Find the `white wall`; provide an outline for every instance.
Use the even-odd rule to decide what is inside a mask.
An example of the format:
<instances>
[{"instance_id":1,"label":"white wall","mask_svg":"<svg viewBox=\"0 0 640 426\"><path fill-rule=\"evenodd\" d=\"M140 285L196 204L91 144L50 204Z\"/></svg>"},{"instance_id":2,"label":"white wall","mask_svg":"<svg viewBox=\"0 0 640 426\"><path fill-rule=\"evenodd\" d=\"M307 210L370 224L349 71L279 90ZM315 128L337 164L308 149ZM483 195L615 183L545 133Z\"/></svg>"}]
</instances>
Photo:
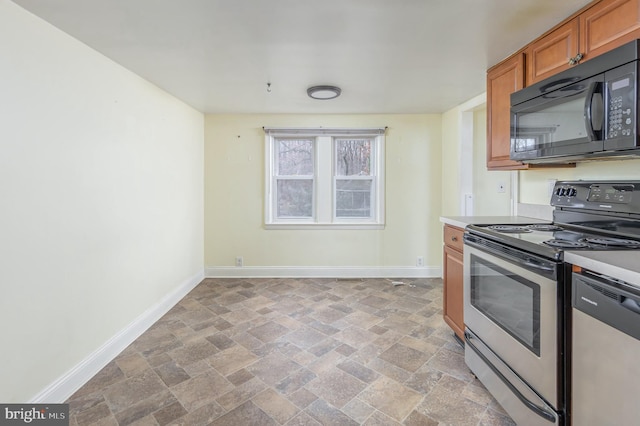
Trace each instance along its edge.
<instances>
[{"instance_id":1,"label":"white wall","mask_svg":"<svg viewBox=\"0 0 640 426\"><path fill-rule=\"evenodd\" d=\"M3 341L0 356L0 402L25 402L33 398L169 294L203 276L203 115L7 0L0 0L0 251L0 335Z\"/></svg>"},{"instance_id":2,"label":"white wall","mask_svg":"<svg viewBox=\"0 0 640 426\"><path fill-rule=\"evenodd\" d=\"M416 273L416 257L424 256L426 267L417 274L439 274L441 245L440 213L441 141L441 115L284 115L206 115L205 173L205 263L211 275L298 275L302 273L344 275L346 269L355 268L360 272L379 271L375 275ZM388 127L386 141L386 226L384 230L264 230L264 139L263 126L286 127ZM243 256L244 268L233 268L235 256Z\"/></svg>"}]
</instances>

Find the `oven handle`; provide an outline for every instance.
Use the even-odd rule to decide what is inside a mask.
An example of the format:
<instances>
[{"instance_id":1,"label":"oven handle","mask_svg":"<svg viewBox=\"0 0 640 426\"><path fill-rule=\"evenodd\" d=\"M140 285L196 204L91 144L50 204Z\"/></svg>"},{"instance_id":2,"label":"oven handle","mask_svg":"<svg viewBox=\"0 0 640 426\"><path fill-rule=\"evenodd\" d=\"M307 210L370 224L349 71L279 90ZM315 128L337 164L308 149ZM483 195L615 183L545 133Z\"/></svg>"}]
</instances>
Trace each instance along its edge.
<instances>
[{"instance_id":1,"label":"oven handle","mask_svg":"<svg viewBox=\"0 0 640 426\"><path fill-rule=\"evenodd\" d=\"M511 249L505 246L477 236L469 234L464 234L464 244L471 246L526 268L541 275L553 278L557 267L556 263L531 254L525 253Z\"/></svg>"},{"instance_id":2,"label":"oven handle","mask_svg":"<svg viewBox=\"0 0 640 426\"><path fill-rule=\"evenodd\" d=\"M524 265L531 268L551 272L555 270L555 265L554 267L546 266L541 264L535 263L528 261L526 261L522 263Z\"/></svg>"},{"instance_id":3,"label":"oven handle","mask_svg":"<svg viewBox=\"0 0 640 426\"><path fill-rule=\"evenodd\" d=\"M539 416L552 423L555 423L555 416L543 407L537 405L529 400L491 363L481 351L476 348L472 341L472 336L466 330L464 334L466 345L474 351L493 372L525 406Z\"/></svg>"}]
</instances>

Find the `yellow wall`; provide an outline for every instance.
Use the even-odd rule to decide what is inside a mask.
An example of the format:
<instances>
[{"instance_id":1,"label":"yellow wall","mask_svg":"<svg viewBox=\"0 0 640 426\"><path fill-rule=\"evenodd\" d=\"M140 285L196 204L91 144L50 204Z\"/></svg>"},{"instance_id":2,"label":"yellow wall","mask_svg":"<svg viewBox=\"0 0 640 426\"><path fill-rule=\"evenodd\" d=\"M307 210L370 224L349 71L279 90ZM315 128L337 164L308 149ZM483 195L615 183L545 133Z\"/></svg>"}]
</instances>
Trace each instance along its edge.
<instances>
[{"instance_id":1,"label":"yellow wall","mask_svg":"<svg viewBox=\"0 0 640 426\"><path fill-rule=\"evenodd\" d=\"M426 274L440 272L442 236L439 216L460 214L460 107L440 114L390 115L203 115L10 2L0 1L0 37L2 44L0 91L0 142L3 154L0 158L0 223L3 295L0 299L0 332L5 343L0 361L0 402L25 402L80 364L139 318L207 267L232 269L235 256L243 256L247 268L379 268L391 272L415 269L417 256L424 256ZM388 127L386 144L386 226L384 230L264 230L264 137L261 126L292 127ZM639 160L579 164L575 169L555 169L520 172L520 202L548 205L548 179L639 179ZM487 172L485 166L485 110L480 108L474 112L473 161L473 190L475 194L475 214L491 215L508 214L507 195L495 192L497 180L509 184L509 172Z\"/></svg>"},{"instance_id":2,"label":"yellow wall","mask_svg":"<svg viewBox=\"0 0 640 426\"><path fill-rule=\"evenodd\" d=\"M0 402L25 402L40 398L43 391L64 392L68 372L80 381L79 372L109 351L103 346L131 331L127 327L195 277L203 276L203 115L100 54L8 1L0 1L0 118L0 264L0 320L1 351L0 356ZM45 402L62 402L64 395L56 394L57 399Z\"/></svg>"},{"instance_id":3,"label":"yellow wall","mask_svg":"<svg viewBox=\"0 0 640 426\"><path fill-rule=\"evenodd\" d=\"M472 181L468 191L473 193L473 215L510 215L510 172L500 171L486 171L486 107L482 104L475 106L470 112L473 116L469 125L473 125L472 134L473 140L470 145L472 160L469 164L461 164L462 158L461 145L463 121L462 114L467 111L468 103L464 103L442 114L442 183L441 216L460 216L463 211L462 187L464 184L462 175L466 173ZM498 182L505 184L505 193L497 193Z\"/></svg>"},{"instance_id":4,"label":"yellow wall","mask_svg":"<svg viewBox=\"0 0 640 426\"><path fill-rule=\"evenodd\" d=\"M380 268L415 267L417 256L424 256L426 268L440 268L441 232L439 223L441 191L441 115L207 115L205 119L205 265L210 273L216 274L216 268L233 267L235 256L243 256L245 268L259 267L276 268L316 267L376 267ZM384 230L264 230L264 164L265 140L262 126L285 127L388 127L386 141L386 226Z\"/></svg>"},{"instance_id":5,"label":"yellow wall","mask_svg":"<svg viewBox=\"0 0 640 426\"><path fill-rule=\"evenodd\" d=\"M474 134L473 175L474 215L479 216L485 216L508 215L511 213L510 183L511 176L509 171L487 171L486 166L486 107L482 107L474 111ZM504 192L498 192L498 185L502 183L505 188Z\"/></svg>"},{"instance_id":6,"label":"yellow wall","mask_svg":"<svg viewBox=\"0 0 640 426\"><path fill-rule=\"evenodd\" d=\"M575 168L544 168L517 172L503 171L486 171L486 107L480 106L473 110L473 172L474 215L481 216L510 215L510 173L518 173L519 189L519 198L516 202L548 206L550 201L548 180L565 180L588 179L595 180L618 179L633 179L640 180L640 160L612 160L578 163ZM457 216L461 214L461 198L460 193L462 166L460 162L461 114L466 104L462 104L442 114L442 180L441 215L446 216ZM499 183L505 183L505 193L499 193L497 189Z\"/></svg>"},{"instance_id":7,"label":"yellow wall","mask_svg":"<svg viewBox=\"0 0 640 426\"><path fill-rule=\"evenodd\" d=\"M459 187L460 183L459 179L460 169L459 165L460 159L460 142L459 144L460 132L459 130L460 122L459 118L460 112L458 108L454 108L442 114L442 186L441 209L441 215L446 216L460 216L460 192Z\"/></svg>"},{"instance_id":8,"label":"yellow wall","mask_svg":"<svg viewBox=\"0 0 640 426\"><path fill-rule=\"evenodd\" d=\"M550 201L548 180L561 180L590 179L594 180L617 179L633 179L640 180L640 160L610 160L579 163L575 168L543 168L517 172L503 171L486 171L486 106L479 106L473 110L473 172L474 215L510 215L510 173L517 173L519 184L518 192L519 196L516 202L548 206ZM442 216L457 216L461 214L461 197L460 193L462 168L466 166L460 164L461 115L467 102L442 114ZM505 183L505 193L499 193L497 189L499 183Z\"/></svg>"},{"instance_id":9,"label":"yellow wall","mask_svg":"<svg viewBox=\"0 0 640 426\"><path fill-rule=\"evenodd\" d=\"M550 197L548 190L548 182L550 179L561 180L575 180L579 179L588 180L611 180L615 179L632 180L640 180L640 160L620 160L616 161L608 160L603 161L578 163L575 168L529 170L519 172L520 188L520 202L525 203L549 205Z\"/></svg>"}]
</instances>

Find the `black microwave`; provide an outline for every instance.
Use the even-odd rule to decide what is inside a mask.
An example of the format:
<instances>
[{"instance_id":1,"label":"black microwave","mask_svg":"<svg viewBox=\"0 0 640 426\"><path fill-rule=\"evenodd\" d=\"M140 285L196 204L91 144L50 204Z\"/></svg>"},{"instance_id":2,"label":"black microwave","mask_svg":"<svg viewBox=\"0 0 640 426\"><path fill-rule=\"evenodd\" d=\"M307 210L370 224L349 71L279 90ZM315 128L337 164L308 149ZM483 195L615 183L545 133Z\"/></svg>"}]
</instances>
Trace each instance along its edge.
<instances>
[{"instance_id":1,"label":"black microwave","mask_svg":"<svg viewBox=\"0 0 640 426\"><path fill-rule=\"evenodd\" d=\"M603 157L614 158L621 157L640 158L639 115L640 109L638 103L640 69L640 40L635 40L609 52L557 74L552 77L511 94L511 159L529 163L565 163L595 159Z\"/></svg>"}]
</instances>

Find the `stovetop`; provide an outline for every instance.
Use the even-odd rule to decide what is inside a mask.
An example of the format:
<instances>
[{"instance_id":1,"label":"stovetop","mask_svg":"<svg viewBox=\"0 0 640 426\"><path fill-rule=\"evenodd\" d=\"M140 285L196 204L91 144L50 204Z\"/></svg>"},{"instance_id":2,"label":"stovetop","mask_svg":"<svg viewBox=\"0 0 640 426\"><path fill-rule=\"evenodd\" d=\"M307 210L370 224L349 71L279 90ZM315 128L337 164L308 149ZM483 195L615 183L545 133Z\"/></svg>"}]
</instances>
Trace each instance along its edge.
<instances>
[{"instance_id":1,"label":"stovetop","mask_svg":"<svg viewBox=\"0 0 640 426\"><path fill-rule=\"evenodd\" d=\"M515 248L552 259L562 261L564 250L590 250L594 251L625 250L640 250L640 181L565 181L556 183L550 202L555 208L552 222L541 224L519 225L504 224L484 225L469 225L467 229L469 234L489 239L499 244Z\"/></svg>"},{"instance_id":2,"label":"stovetop","mask_svg":"<svg viewBox=\"0 0 640 426\"><path fill-rule=\"evenodd\" d=\"M470 225L466 228L472 234L480 235L506 245L514 247L546 257L555 259L562 260L564 250L595 250L599 251L620 250L640 250L640 240L621 237L604 233L586 231L563 224L557 224L550 222L545 224L504 225L500 224L490 225Z\"/></svg>"}]
</instances>

